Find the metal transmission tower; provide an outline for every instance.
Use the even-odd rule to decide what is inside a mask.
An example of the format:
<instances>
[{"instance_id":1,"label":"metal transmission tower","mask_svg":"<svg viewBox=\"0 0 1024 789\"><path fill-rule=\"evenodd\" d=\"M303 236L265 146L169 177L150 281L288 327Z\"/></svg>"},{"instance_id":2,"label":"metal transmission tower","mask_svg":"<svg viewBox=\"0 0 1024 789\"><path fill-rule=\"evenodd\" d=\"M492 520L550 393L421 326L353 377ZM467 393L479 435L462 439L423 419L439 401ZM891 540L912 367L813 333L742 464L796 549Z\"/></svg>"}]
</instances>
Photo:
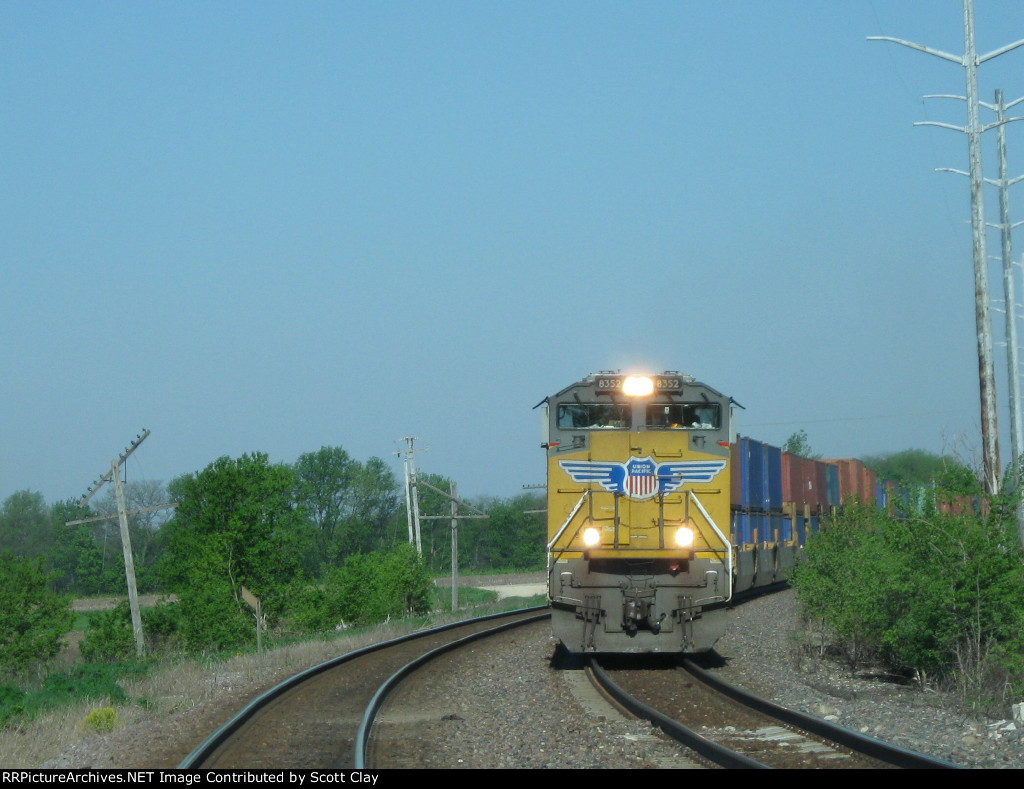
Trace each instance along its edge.
<instances>
[{"instance_id":1,"label":"metal transmission tower","mask_svg":"<svg viewBox=\"0 0 1024 789\"><path fill-rule=\"evenodd\" d=\"M1000 229L1005 308L1005 322L1011 431L1012 471L1014 482L1014 491L1017 496L1017 524L1019 541L1024 545L1024 498L1020 495L1023 479L1021 472L1021 454L1024 450L1024 426L1022 422L1017 333L1016 298L1012 259L1012 229L1022 223L1011 223L1009 207L1009 187L1024 179L1024 175L1009 179L1007 173L1005 125L1012 121L1024 120L1022 117L1006 118L1005 111L1024 100L1024 96L1008 104L1004 104L1002 91L996 89L994 105L982 104L987 108L994 110L997 116L997 145L999 177L995 182L986 178L986 182L996 185L999 191L1000 222L992 226Z\"/></svg>"},{"instance_id":2,"label":"metal transmission tower","mask_svg":"<svg viewBox=\"0 0 1024 789\"><path fill-rule=\"evenodd\" d=\"M131 618L138 656L144 656L145 646L138 600L133 555L128 527L128 515L176 507L174 503L127 512L124 493L119 472L119 468L141 443L150 435L150 431L144 429L119 456L111 462L111 469L94 482L79 501L78 506L83 508L106 481L113 481L117 503L117 512L88 518L67 521L66 526L109 519L116 516L119 521Z\"/></svg>"},{"instance_id":3,"label":"metal transmission tower","mask_svg":"<svg viewBox=\"0 0 1024 789\"><path fill-rule=\"evenodd\" d=\"M1001 254L1004 295L1006 310L1005 330L1006 338L1011 435L1012 468L1018 490L1022 481L1019 477L1019 462L1024 446L1024 424L1021 417L1021 402L1015 305L1016 301L1012 259L1012 229L1022 223L1011 223L1009 208L1009 187L1023 180L1024 175L1010 179L1007 174L1005 127L1010 122L1024 120L1024 117L1006 118L1006 111L1024 100L1019 98L1007 104L1003 100L1002 90L996 89L994 105L979 101L979 105L996 113L996 122L982 127L982 133L993 128L997 130L998 179L983 178L984 182L997 187L999 198L1000 222L985 224L1001 231ZM1018 529L1024 543L1024 498L1018 508ZM951 98L966 102L966 97L951 95L928 95L924 98ZM941 172L950 172L966 176L971 174L954 168L936 168ZM930 122L914 125L938 125L963 131L959 128Z\"/></svg>"},{"instance_id":4,"label":"metal transmission tower","mask_svg":"<svg viewBox=\"0 0 1024 789\"><path fill-rule=\"evenodd\" d=\"M957 127L946 124L931 123L919 125L938 125L967 133L968 138L969 172L971 187L971 215L975 288L975 307L981 402L981 420L985 485L986 491L993 494L998 492L1000 473L992 344L988 298L988 283L983 200L983 178L981 164L981 132L977 72L979 65L1024 44L1023 39L981 56L977 55L975 46L973 0L963 0L965 39L965 55L958 56L897 38L877 36L867 39L892 42L962 65L965 71L967 114L967 127Z\"/></svg>"}]
</instances>

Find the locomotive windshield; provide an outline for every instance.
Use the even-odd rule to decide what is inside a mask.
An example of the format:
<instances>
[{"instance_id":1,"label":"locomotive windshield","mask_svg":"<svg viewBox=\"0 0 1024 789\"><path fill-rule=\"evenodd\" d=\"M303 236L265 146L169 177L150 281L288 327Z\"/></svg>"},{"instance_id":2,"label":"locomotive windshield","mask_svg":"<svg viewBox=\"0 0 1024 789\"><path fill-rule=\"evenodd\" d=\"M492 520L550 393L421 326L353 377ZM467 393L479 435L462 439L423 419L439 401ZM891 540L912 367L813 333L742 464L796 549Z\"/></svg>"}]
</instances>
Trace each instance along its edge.
<instances>
[{"instance_id":1,"label":"locomotive windshield","mask_svg":"<svg viewBox=\"0 0 1024 789\"><path fill-rule=\"evenodd\" d=\"M629 404L610 404L586 403L578 402L576 403L562 403L557 405L557 426L561 429L627 429L631 427L631 410Z\"/></svg>"},{"instance_id":2,"label":"locomotive windshield","mask_svg":"<svg viewBox=\"0 0 1024 789\"><path fill-rule=\"evenodd\" d=\"M699 403L663 404L651 404L647 406L646 415L646 423L649 428L657 429L715 430L721 428L721 409L718 403L703 402Z\"/></svg>"}]
</instances>

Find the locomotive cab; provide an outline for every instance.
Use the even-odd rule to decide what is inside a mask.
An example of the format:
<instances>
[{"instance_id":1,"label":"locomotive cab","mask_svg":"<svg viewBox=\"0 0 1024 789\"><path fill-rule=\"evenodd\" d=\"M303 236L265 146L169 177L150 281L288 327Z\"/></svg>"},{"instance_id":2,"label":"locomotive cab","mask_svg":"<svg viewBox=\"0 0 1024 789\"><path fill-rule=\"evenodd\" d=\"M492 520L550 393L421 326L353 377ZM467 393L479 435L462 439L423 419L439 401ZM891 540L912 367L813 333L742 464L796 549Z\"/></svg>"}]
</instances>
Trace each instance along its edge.
<instances>
[{"instance_id":1,"label":"locomotive cab","mask_svg":"<svg viewBox=\"0 0 1024 789\"><path fill-rule=\"evenodd\" d=\"M649 376L629 376L618 373L595 373L543 401L543 447L547 453L548 591L555 634L570 652L696 652L709 650L724 631L725 606L732 594L732 547L729 532L730 448L734 402L710 387L678 372Z\"/></svg>"}]
</instances>

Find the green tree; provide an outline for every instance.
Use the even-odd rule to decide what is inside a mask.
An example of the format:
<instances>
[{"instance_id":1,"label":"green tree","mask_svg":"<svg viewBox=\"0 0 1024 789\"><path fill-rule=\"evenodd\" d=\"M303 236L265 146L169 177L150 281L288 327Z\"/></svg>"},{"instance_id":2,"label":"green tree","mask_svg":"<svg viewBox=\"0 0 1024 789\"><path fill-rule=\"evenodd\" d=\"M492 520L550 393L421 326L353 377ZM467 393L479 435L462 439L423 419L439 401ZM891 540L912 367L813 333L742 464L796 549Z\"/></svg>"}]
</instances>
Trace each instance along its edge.
<instances>
[{"instance_id":1,"label":"green tree","mask_svg":"<svg viewBox=\"0 0 1024 789\"><path fill-rule=\"evenodd\" d=\"M75 501L68 499L52 506L52 518L54 539L47 556L47 563L54 575L54 585L59 591L84 596L99 594L103 589L103 558L101 550L94 537L92 524L84 523L68 525L67 521L87 518L92 514L87 508L79 507Z\"/></svg>"},{"instance_id":2,"label":"green tree","mask_svg":"<svg viewBox=\"0 0 1024 789\"><path fill-rule=\"evenodd\" d=\"M0 554L0 666L16 671L54 656L60 649L63 637L71 628L73 617L70 607L70 597L59 595L50 590L42 557L28 558L17 557L8 551Z\"/></svg>"},{"instance_id":3,"label":"green tree","mask_svg":"<svg viewBox=\"0 0 1024 789\"><path fill-rule=\"evenodd\" d=\"M396 480L393 472L381 458L372 457L359 467L353 481L354 493L353 504L348 517L347 540L345 546L346 553L362 553L389 548L397 540L404 539L407 535L406 523L401 517L403 501L402 488Z\"/></svg>"},{"instance_id":4,"label":"green tree","mask_svg":"<svg viewBox=\"0 0 1024 789\"><path fill-rule=\"evenodd\" d=\"M306 562L309 572L320 573L320 565L338 566L346 555L369 552L390 545L397 534L394 527L400 507L399 488L390 469L378 458L371 458L364 465L354 460L341 447L323 447L316 452L301 455L294 466L296 481L295 499L307 516L317 535L315 562Z\"/></svg>"},{"instance_id":5,"label":"green tree","mask_svg":"<svg viewBox=\"0 0 1024 789\"><path fill-rule=\"evenodd\" d=\"M968 477L974 477L973 472L960 461L918 449L910 449L899 452L861 458L863 463L881 478L899 484L931 484L941 480L951 473L959 477L966 473Z\"/></svg>"},{"instance_id":6,"label":"green tree","mask_svg":"<svg viewBox=\"0 0 1024 789\"><path fill-rule=\"evenodd\" d=\"M190 649L223 648L236 644L251 631L251 616L241 597L242 585L262 600L264 609L271 621L284 606L284 589L301 572L301 556L307 551L313 536L300 510L293 504L294 476L290 466L270 464L265 454L256 453L233 460L223 456L197 474L176 478L168 488L178 505L173 518L164 529L166 542L160 568L170 590L178 595L186 630L184 634Z\"/></svg>"},{"instance_id":7,"label":"green tree","mask_svg":"<svg viewBox=\"0 0 1024 789\"><path fill-rule=\"evenodd\" d=\"M526 570L544 568L545 561L546 525L542 514L544 506L543 499L535 494L525 493L510 499L492 499L479 504L488 515L486 519L462 521L459 534L460 566L468 570L507 569Z\"/></svg>"},{"instance_id":8,"label":"green tree","mask_svg":"<svg viewBox=\"0 0 1024 789\"><path fill-rule=\"evenodd\" d=\"M812 452L806 432L802 428L789 437L781 449L787 453L801 457L815 460L821 458L821 455L817 455Z\"/></svg>"},{"instance_id":9,"label":"green tree","mask_svg":"<svg viewBox=\"0 0 1024 789\"><path fill-rule=\"evenodd\" d=\"M337 560L350 511L354 485L353 480L358 471L357 465L341 447L324 446L316 452L301 454L294 465L296 501L306 514L316 531L316 557L318 562L325 559L331 564ZM319 571L319 567L310 567L314 571Z\"/></svg>"},{"instance_id":10,"label":"green tree","mask_svg":"<svg viewBox=\"0 0 1024 789\"><path fill-rule=\"evenodd\" d=\"M22 489L10 495L0 506L0 551L9 551L18 556L43 556L52 540L52 529L49 510L41 493Z\"/></svg>"},{"instance_id":11,"label":"green tree","mask_svg":"<svg viewBox=\"0 0 1024 789\"><path fill-rule=\"evenodd\" d=\"M173 510L167 490L160 482L141 480L125 483L124 498L137 587L141 591L156 591L159 583L156 568L161 550L160 531L172 516ZM115 490L111 486L96 506L97 512L110 514L110 519L95 524L98 542L103 546L106 590L120 593L124 590L125 578L122 541Z\"/></svg>"}]
</instances>

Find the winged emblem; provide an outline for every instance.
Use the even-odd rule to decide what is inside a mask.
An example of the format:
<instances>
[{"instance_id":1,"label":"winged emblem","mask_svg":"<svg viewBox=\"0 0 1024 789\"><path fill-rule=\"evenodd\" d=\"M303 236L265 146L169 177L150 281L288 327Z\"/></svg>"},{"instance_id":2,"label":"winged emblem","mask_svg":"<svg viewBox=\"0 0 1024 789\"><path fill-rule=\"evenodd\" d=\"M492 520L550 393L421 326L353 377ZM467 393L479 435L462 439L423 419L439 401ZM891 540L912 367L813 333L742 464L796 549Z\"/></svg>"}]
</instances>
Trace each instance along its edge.
<instances>
[{"instance_id":1,"label":"winged emblem","mask_svg":"<svg viewBox=\"0 0 1024 789\"><path fill-rule=\"evenodd\" d=\"M697 460L657 463L652 456L644 458L632 458L624 463L605 461L585 461L567 460L559 461L559 465L576 483L597 484L607 491L625 495L630 498L641 500L650 498L659 493L671 493L687 483L709 483L726 465L726 460Z\"/></svg>"}]
</instances>

